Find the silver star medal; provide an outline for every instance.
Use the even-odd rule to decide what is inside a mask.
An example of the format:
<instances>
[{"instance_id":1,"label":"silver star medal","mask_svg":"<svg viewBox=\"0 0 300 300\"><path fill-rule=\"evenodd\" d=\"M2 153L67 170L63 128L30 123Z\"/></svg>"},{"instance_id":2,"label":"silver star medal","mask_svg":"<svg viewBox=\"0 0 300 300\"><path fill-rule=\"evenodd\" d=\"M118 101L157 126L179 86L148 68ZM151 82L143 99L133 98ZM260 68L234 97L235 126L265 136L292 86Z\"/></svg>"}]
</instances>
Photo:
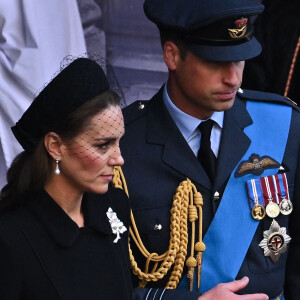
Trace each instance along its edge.
<instances>
[{"instance_id":1,"label":"silver star medal","mask_svg":"<svg viewBox=\"0 0 300 300\"><path fill-rule=\"evenodd\" d=\"M109 207L107 212L106 213L112 229L112 232L117 235L117 236L113 242L116 243L117 243L120 238L121 238L120 235L121 234L128 230L127 229L124 225L118 218L115 212L113 212L112 208Z\"/></svg>"},{"instance_id":2,"label":"silver star medal","mask_svg":"<svg viewBox=\"0 0 300 300\"><path fill-rule=\"evenodd\" d=\"M291 237L286 233L286 228L284 227L280 227L278 223L274 220L273 220L269 229L263 232L263 239L259 244L259 245L264 251L264 256L268 256L272 259L273 263L276 263L279 259L281 255L287 251L287 244L291 241Z\"/></svg>"}]
</instances>

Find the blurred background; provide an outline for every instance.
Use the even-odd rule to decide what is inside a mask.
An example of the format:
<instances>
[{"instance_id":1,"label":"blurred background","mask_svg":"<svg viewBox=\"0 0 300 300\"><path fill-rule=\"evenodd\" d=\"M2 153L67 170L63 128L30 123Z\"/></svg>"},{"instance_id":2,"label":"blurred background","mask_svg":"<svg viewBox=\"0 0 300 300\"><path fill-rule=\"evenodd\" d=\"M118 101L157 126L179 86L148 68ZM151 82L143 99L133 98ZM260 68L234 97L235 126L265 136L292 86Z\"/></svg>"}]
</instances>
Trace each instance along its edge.
<instances>
[{"instance_id":1,"label":"blurred background","mask_svg":"<svg viewBox=\"0 0 300 300\"><path fill-rule=\"evenodd\" d=\"M15 156L22 150L12 134L10 129L20 117L37 94L59 69L60 62L67 55L79 56L86 52L104 57L111 64L125 96L125 101L129 104L136 100L150 99L167 79L167 69L163 61L158 31L157 27L146 18L143 11L143 0L18 0L0 0L0 189L5 183L6 172ZM244 79L242 87L277 93L287 96L300 103L299 80L300 17L300 0L253 0L263 3L266 7L264 13L255 20L255 35L263 46L263 53L255 59L246 62Z\"/></svg>"}]
</instances>

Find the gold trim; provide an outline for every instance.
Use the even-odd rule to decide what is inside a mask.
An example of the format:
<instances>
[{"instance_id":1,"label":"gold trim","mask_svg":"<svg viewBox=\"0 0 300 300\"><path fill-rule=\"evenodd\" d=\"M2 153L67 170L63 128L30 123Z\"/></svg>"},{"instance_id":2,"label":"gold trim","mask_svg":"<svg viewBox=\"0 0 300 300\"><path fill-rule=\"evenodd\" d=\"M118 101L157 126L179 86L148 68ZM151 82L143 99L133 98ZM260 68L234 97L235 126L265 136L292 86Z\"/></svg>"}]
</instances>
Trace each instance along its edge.
<instances>
[{"instance_id":1,"label":"gold trim","mask_svg":"<svg viewBox=\"0 0 300 300\"><path fill-rule=\"evenodd\" d=\"M145 271L144 272L138 267L132 252L129 240L129 248L130 260L133 272L140 280L140 287L145 287L148 282L161 280L173 266L173 269L166 287L168 289L176 289L182 274L185 261L188 268L188 278L190 282L190 290L192 290L194 277L194 270L197 266L198 282L197 280L198 291L200 287L201 269L203 253L205 250L205 245L202 240L202 210L203 200L202 196L197 190L194 184L188 179L180 183L173 198L173 205L171 210L171 214L170 229L171 227L169 246L168 250L164 253L160 255L148 252L141 239L134 219L133 213L131 211L131 226L129 227L130 237L135 243L139 250L146 259ZM121 167L115 167L114 173L113 184L115 187L123 189L129 197L125 178L123 173ZM186 260L188 239L188 220L191 224L192 229L191 238L191 256ZM198 219L199 231L198 240L195 244L195 224ZM154 265L149 272L150 262ZM196 256L193 251L197 252Z\"/></svg>"},{"instance_id":2,"label":"gold trim","mask_svg":"<svg viewBox=\"0 0 300 300\"><path fill-rule=\"evenodd\" d=\"M247 25L244 25L242 28L228 29L228 32L231 38L235 39L243 37L245 34L247 29Z\"/></svg>"}]
</instances>

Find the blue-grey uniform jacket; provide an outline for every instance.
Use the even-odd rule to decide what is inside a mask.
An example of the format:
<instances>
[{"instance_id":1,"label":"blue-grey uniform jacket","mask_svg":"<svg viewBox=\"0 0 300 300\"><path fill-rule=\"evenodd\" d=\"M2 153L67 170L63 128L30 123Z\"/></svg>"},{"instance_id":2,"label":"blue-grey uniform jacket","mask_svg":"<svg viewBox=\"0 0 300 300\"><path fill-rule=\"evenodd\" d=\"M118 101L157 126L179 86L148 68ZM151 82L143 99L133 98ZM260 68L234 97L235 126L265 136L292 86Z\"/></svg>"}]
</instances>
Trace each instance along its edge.
<instances>
[{"instance_id":1,"label":"blue-grey uniform jacket","mask_svg":"<svg viewBox=\"0 0 300 300\"><path fill-rule=\"evenodd\" d=\"M285 98L278 95L253 91L245 91L237 94L233 107L225 112L215 180L213 185L204 170L169 114L163 102L162 88L150 101L139 101L135 102L124 109L125 126L126 132L121 142L121 149L125 162L123 169L127 182L135 219L142 239L148 251L160 254L168 249L170 230L170 209L172 205L172 198L180 182L189 178L195 185L204 198L203 215L203 235L207 231L213 219L220 202L229 177L252 142L243 130L253 123L246 107L247 99L260 103L276 103L292 106L292 116L287 143L283 159L280 163L287 175L290 197L294 206L293 212L288 216L281 215L276 218L281 227L287 227L287 231L292 239L290 243L288 252L282 255L277 263L273 263L269 257L265 257L262 249L258 245L263 238L263 231L269 230L272 219L267 216L260 222L238 274L237 279L247 275L250 279L248 286L240 293L267 293L271 299L276 297L284 290L286 299L300 299L300 228L299 224L300 212L300 110ZM132 246L134 254L141 268L144 268L144 260L134 246ZM152 289L147 299L160 299L157 295L162 295L161 290ZM155 287L163 288L167 282L167 277L159 282L147 285L148 288ZM193 299L191 295L180 290L176 299ZM161 299L170 299L174 296L174 292L165 291ZM150 290L145 289L140 291L140 299L144 299ZM153 230L156 224L162 225L162 230ZM274 139L274 147L282 141ZM220 192L220 198L214 197L216 191Z\"/></svg>"}]
</instances>

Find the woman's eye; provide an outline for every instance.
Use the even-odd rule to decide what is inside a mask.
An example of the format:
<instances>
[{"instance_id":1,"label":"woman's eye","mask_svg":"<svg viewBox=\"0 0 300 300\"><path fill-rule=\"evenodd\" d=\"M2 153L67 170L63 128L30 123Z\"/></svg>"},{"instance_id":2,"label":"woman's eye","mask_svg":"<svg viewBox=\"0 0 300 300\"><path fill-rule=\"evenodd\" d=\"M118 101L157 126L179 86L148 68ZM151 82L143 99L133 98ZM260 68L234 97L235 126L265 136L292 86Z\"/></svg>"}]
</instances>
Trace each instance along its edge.
<instances>
[{"instance_id":1,"label":"woman's eye","mask_svg":"<svg viewBox=\"0 0 300 300\"><path fill-rule=\"evenodd\" d=\"M105 143L98 144L97 147L100 149L104 150L109 148L109 142L105 142Z\"/></svg>"}]
</instances>

